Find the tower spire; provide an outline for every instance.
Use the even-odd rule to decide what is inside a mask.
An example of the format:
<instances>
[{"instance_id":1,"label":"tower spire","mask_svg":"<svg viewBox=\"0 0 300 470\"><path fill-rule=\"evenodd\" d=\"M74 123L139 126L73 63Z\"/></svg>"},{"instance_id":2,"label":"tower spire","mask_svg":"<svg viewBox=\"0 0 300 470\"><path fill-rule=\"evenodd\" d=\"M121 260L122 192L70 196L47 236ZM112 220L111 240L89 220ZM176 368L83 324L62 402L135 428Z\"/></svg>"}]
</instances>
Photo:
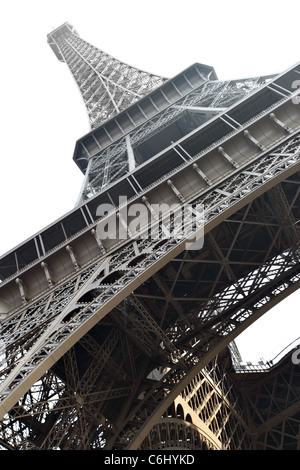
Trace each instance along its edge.
<instances>
[{"instance_id":1,"label":"tower spire","mask_svg":"<svg viewBox=\"0 0 300 470\"><path fill-rule=\"evenodd\" d=\"M135 68L118 60L82 39L72 25L65 23L48 34L48 42L59 60L67 64L74 77L81 92L88 114L92 130L96 128L104 122L113 117L156 88L164 83L167 79Z\"/></svg>"}]
</instances>

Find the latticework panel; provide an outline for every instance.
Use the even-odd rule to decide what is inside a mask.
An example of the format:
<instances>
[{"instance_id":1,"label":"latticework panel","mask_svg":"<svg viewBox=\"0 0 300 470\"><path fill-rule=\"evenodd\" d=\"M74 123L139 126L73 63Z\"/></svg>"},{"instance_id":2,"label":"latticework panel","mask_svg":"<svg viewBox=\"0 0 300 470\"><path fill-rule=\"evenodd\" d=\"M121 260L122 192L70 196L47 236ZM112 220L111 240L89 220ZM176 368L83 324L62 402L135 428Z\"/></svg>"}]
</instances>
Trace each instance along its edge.
<instances>
[{"instance_id":1,"label":"latticework panel","mask_svg":"<svg viewBox=\"0 0 300 470\"><path fill-rule=\"evenodd\" d=\"M216 358L196 375L180 394L145 439L140 448L145 449L153 449L176 448L200 450L240 450L245 449L250 450L252 446L249 436L249 429L246 423L246 418L239 390L233 384L231 374L233 373L230 354L225 350L221 355Z\"/></svg>"},{"instance_id":2,"label":"latticework panel","mask_svg":"<svg viewBox=\"0 0 300 470\"><path fill-rule=\"evenodd\" d=\"M227 343L251 317L267 307L269 302L285 294L286 289L299 281L299 264L294 250L287 249L291 242L288 232L283 236L283 223L270 208L268 201L282 193L279 187L239 211L210 234L201 253L188 252L175 258L116 308L77 343L56 365L19 400L2 422L2 440L6 446L18 448L60 449L105 448L118 437L117 447L121 448L129 442L143 423L149 422L152 429L150 417L156 407L169 407L167 400L173 390L177 397L184 388L184 397L191 409L228 449L242 446L245 439L241 424L237 423L233 410L237 407L237 399L224 375L217 367L205 371L201 365L208 351ZM13 391L47 355L96 312L105 296L113 295L114 286L123 285L117 273L103 279L95 277L96 271L92 270L82 280L78 277L35 308L27 311L26 317L12 317L6 325L8 356L2 358L5 374L13 373L17 360L21 366L26 353L50 323L50 319L55 320L49 344L45 342L32 358L16 375L11 385ZM284 194L296 217L300 214L294 204L299 193L293 179L284 185ZM69 314L61 317L61 302L69 302L78 290L78 297ZM164 367L170 368L168 373L153 380L148 376L152 370ZM79 290L90 277L95 288L84 295ZM20 330L15 329L18 324L29 329L20 342ZM128 249L118 255L124 265L124 257L131 256ZM234 242L232 236L233 224L239 226ZM141 269L141 264L136 264L135 269ZM185 386L185 377L191 377ZM233 276L238 280L232 284Z\"/></svg>"},{"instance_id":3,"label":"latticework panel","mask_svg":"<svg viewBox=\"0 0 300 470\"><path fill-rule=\"evenodd\" d=\"M254 449L263 450L300 450L300 370L299 365L293 364L290 352L278 365L273 367L269 372L260 374L255 373L249 374L240 378L241 383L240 387L244 400L244 406L248 416L248 423L251 433Z\"/></svg>"},{"instance_id":4,"label":"latticework panel","mask_svg":"<svg viewBox=\"0 0 300 470\"><path fill-rule=\"evenodd\" d=\"M223 354L222 360L218 357L210 364L198 374L184 390L181 394L195 413L208 427L217 439L220 441L222 450L233 450L250 449L251 447L248 434L248 430L245 419L245 412L242 406L240 395L232 383L230 372L232 373L230 357Z\"/></svg>"},{"instance_id":5,"label":"latticework panel","mask_svg":"<svg viewBox=\"0 0 300 470\"><path fill-rule=\"evenodd\" d=\"M78 35L70 25L66 24L56 30L48 35L49 41L51 45L59 50L60 59L65 61L69 67L77 83L85 103L92 128L94 128L126 108L164 82L164 78L145 72L121 62L108 54L93 46L78 36Z\"/></svg>"},{"instance_id":6,"label":"latticework panel","mask_svg":"<svg viewBox=\"0 0 300 470\"><path fill-rule=\"evenodd\" d=\"M196 426L184 420L173 418L165 418L155 425L145 440L139 450L215 450L219 450Z\"/></svg>"}]
</instances>

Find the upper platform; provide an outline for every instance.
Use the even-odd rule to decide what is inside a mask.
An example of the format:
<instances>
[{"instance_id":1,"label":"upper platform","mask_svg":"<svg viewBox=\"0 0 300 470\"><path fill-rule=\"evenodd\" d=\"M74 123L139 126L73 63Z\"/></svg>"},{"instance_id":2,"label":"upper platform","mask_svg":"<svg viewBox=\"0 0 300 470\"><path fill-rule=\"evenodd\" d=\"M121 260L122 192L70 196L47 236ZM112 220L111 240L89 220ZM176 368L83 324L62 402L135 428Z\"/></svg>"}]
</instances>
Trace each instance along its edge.
<instances>
[{"instance_id":1,"label":"upper platform","mask_svg":"<svg viewBox=\"0 0 300 470\"><path fill-rule=\"evenodd\" d=\"M47 35L47 41L50 46L58 59L62 62L64 62L65 61L63 57L57 44L59 38L67 33L73 33L77 35L79 35L78 34L74 27L67 22L57 28Z\"/></svg>"},{"instance_id":2,"label":"upper platform","mask_svg":"<svg viewBox=\"0 0 300 470\"><path fill-rule=\"evenodd\" d=\"M134 129L136 129L160 113L209 80L217 80L217 76L213 67L198 63L196 63L177 75L173 78L168 80L159 87L124 110L117 115L90 132L78 140L75 147L73 158L75 162L83 173L85 173L89 159L128 134Z\"/></svg>"}]
</instances>

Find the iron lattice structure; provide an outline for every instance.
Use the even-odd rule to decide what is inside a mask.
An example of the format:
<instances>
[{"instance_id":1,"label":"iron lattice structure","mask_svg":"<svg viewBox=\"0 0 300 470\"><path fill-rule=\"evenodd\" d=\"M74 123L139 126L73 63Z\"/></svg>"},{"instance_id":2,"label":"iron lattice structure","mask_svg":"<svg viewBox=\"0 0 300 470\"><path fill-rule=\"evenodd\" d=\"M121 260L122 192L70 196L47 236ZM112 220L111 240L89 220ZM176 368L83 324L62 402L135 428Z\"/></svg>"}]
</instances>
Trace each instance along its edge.
<instances>
[{"instance_id":1,"label":"iron lattice structure","mask_svg":"<svg viewBox=\"0 0 300 470\"><path fill-rule=\"evenodd\" d=\"M97 128L105 121L119 113L163 83L165 79L137 69L119 61L80 38L77 32L70 24L67 23L48 34L48 42L59 59L67 64L74 77L82 95L88 114L92 128Z\"/></svg>"},{"instance_id":2,"label":"iron lattice structure","mask_svg":"<svg viewBox=\"0 0 300 470\"><path fill-rule=\"evenodd\" d=\"M75 208L0 258L1 377L0 386L0 446L9 449L236 449L299 448L300 403L299 398L299 371L288 356L278 365L254 374L237 367L234 339L263 314L300 286L299 229L300 112L298 92L294 85L300 72L298 64L280 75L227 81L218 80L212 67L196 64L169 80L147 74L119 62L83 41L68 23L48 35L48 41L58 58L68 64L80 88L89 112L92 130L76 142L74 160L84 174L84 184ZM139 237L130 231L130 216L138 203L149 211L139 221ZM190 211L184 222L185 234L175 231L177 219L169 207L175 207L178 213L188 206ZM118 221L118 232L114 238L100 237L98 232L113 219ZM108 213L99 214L98 208L110 204ZM127 237L120 237L124 223ZM205 209L201 212L192 212L200 206Z\"/></svg>"}]
</instances>

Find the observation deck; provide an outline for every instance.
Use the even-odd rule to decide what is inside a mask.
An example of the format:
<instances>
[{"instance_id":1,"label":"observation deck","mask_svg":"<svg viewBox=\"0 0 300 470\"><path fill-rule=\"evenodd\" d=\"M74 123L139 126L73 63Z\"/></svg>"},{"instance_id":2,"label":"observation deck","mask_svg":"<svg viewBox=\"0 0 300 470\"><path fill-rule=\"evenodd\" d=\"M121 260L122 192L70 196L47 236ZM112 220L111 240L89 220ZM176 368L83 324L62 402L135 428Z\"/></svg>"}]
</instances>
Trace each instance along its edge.
<instances>
[{"instance_id":1,"label":"observation deck","mask_svg":"<svg viewBox=\"0 0 300 470\"><path fill-rule=\"evenodd\" d=\"M62 55L58 46L57 43L60 37L70 33L78 34L74 27L67 22L52 31L52 32L47 35L47 41L59 61L64 62L65 62L63 55Z\"/></svg>"}]
</instances>

